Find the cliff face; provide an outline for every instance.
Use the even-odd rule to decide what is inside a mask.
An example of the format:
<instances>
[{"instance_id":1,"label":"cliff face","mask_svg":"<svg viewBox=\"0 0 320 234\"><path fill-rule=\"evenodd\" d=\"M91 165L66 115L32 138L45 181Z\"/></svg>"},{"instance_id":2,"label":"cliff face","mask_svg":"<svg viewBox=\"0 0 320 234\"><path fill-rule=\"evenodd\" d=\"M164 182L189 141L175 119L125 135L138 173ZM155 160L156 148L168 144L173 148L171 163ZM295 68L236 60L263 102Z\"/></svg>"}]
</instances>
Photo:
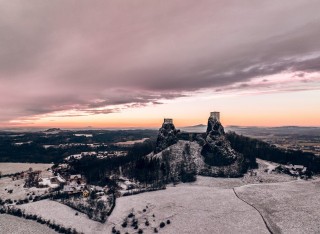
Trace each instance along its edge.
<instances>
[{"instance_id":1,"label":"cliff face","mask_svg":"<svg viewBox=\"0 0 320 234\"><path fill-rule=\"evenodd\" d=\"M206 133L200 134L180 133L172 123L164 123L159 131L155 150L144 158L144 162L140 165L153 165L146 168L149 174L148 179L152 174L160 181L166 183L182 181L184 182L196 180L196 175L227 177L240 177L246 170L246 162L244 156L233 150L230 143L226 137L224 129L220 122L217 118L210 117L208 121L208 125ZM142 167L144 171L146 169Z\"/></svg>"},{"instance_id":2,"label":"cliff face","mask_svg":"<svg viewBox=\"0 0 320 234\"><path fill-rule=\"evenodd\" d=\"M206 133L206 142L202 149L201 153L205 159L205 163L212 166L220 166L229 165L233 163L237 158L238 154L231 148L230 142L226 139L224 129L219 120L211 117L208 120L208 125Z\"/></svg>"},{"instance_id":3,"label":"cliff face","mask_svg":"<svg viewBox=\"0 0 320 234\"><path fill-rule=\"evenodd\" d=\"M177 131L173 123L163 123L162 127L159 130L158 136L157 138L156 147L154 151L154 153L158 153L170 146L177 143L178 141L177 135L179 131L178 129Z\"/></svg>"}]
</instances>

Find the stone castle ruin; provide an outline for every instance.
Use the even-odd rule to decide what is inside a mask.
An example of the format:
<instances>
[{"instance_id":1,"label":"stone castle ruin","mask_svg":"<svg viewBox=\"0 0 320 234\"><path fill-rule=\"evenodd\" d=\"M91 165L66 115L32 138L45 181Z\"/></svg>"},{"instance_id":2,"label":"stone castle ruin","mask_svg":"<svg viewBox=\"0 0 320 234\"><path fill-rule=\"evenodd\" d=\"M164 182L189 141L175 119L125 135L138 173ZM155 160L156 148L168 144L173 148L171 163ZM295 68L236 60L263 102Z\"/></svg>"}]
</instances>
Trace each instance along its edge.
<instances>
[{"instance_id":1,"label":"stone castle ruin","mask_svg":"<svg viewBox=\"0 0 320 234\"><path fill-rule=\"evenodd\" d=\"M169 118L164 118L164 124L173 124L173 119Z\"/></svg>"},{"instance_id":2,"label":"stone castle ruin","mask_svg":"<svg viewBox=\"0 0 320 234\"><path fill-rule=\"evenodd\" d=\"M179 130L176 130L176 129L173 123L173 119L169 118L165 118L162 126L159 130L158 136L157 138L156 147L154 151L156 153L160 152L169 146L174 144L178 142L177 133L178 135Z\"/></svg>"},{"instance_id":3,"label":"stone castle ruin","mask_svg":"<svg viewBox=\"0 0 320 234\"><path fill-rule=\"evenodd\" d=\"M220 121L220 112L215 112L217 111L213 112L210 112L210 118L212 118L216 120Z\"/></svg>"}]
</instances>

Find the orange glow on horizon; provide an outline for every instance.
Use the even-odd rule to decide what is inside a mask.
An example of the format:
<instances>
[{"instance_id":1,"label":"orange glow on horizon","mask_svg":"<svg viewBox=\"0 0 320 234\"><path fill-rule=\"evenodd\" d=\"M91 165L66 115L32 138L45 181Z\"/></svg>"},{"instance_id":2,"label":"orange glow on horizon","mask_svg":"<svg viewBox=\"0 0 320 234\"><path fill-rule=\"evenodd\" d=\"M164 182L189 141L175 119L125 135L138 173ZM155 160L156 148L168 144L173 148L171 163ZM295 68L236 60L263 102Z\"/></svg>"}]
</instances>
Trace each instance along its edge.
<instances>
[{"instance_id":1,"label":"orange glow on horizon","mask_svg":"<svg viewBox=\"0 0 320 234\"><path fill-rule=\"evenodd\" d=\"M129 108L121 111L108 114L88 115L69 117L62 111L60 118L58 113L50 114L31 119L22 120L16 120L6 124L1 124L2 127L30 127L51 128L55 127L60 128L85 128L89 127L96 128L159 128L162 124L164 118L172 118L174 123L177 128L187 126L191 126L201 124L206 124L211 111L219 111L221 115L221 121L224 126L232 125L243 126L264 126L268 127L277 126L320 126L320 92L316 90L310 91L287 93L280 93L260 95L241 95L217 98L211 98L208 94L198 97L194 97L174 100L160 105L153 105L135 108Z\"/></svg>"},{"instance_id":2,"label":"orange glow on horizon","mask_svg":"<svg viewBox=\"0 0 320 234\"><path fill-rule=\"evenodd\" d=\"M22 127L28 127L51 128L102 128L100 129L107 128L159 128L163 122L163 118L159 119L139 120L128 121L122 120L123 121L113 120L104 121L88 122L68 122L70 121L62 122L43 122L36 124L23 124L17 126ZM283 116L275 118L269 119L264 119L246 116L239 116L235 118L234 116L222 116L221 123L225 126L235 125L236 126L258 126L265 127L288 126L320 126L318 118L315 117L311 119L309 118L307 121L303 119L290 119L289 116ZM207 124L208 117L204 118L194 119L173 119L175 126L179 128L180 127L191 126L201 124Z\"/></svg>"}]
</instances>

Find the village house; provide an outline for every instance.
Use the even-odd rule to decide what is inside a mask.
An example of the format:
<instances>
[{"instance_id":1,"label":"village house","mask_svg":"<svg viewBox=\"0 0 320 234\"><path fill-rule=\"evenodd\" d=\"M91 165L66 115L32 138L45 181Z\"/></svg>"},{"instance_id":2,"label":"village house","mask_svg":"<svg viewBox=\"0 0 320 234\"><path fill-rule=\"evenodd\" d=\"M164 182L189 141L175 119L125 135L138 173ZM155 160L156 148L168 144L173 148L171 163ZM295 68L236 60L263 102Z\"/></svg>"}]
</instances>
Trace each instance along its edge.
<instances>
[{"instance_id":1,"label":"village house","mask_svg":"<svg viewBox=\"0 0 320 234\"><path fill-rule=\"evenodd\" d=\"M70 175L69 179L66 183L63 188L63 191L70 194L72 193L76 193L83 192L86 188L86 182L84 178L81 174L78 174L74 175Z\"/></svg>"},{"instance_id":2,"label":"village house","mask_svg":"<svg viewBox=\"0 0 320 234\"><path fill-rule=\"evenodd\" d=\"M59 186L63 186L66 182L66 180L58 174L57 176L45 177L40 177L38 180L38 187L43 187L58 188Z\"/></svg>"}]
</instances>

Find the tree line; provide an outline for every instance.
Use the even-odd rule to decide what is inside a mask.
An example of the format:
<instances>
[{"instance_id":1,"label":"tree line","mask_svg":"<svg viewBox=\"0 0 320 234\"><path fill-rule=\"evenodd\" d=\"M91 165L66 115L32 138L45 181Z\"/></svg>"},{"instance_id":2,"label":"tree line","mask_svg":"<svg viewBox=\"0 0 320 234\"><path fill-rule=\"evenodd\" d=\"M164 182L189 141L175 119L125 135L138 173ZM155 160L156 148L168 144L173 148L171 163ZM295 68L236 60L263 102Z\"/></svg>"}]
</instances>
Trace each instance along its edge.
<instances>
[{"instance_id":1,"label":"tree line","mask_svg":"<svg viewBox=\"0 0 320 234\"><path fill-rule=\"evenodd\" d=\"M236 134L235 132L230 132L226 134L226 135L231 144L232 148L241 153L246 157L253 158L257 158L283 164L303 165L313 172L318 174L320 171L320 157L318 157L312 153L300 151L292 150L288 150L276 147L265 142L260 140L251 138Z\"/></svg>"}]
</instances>

